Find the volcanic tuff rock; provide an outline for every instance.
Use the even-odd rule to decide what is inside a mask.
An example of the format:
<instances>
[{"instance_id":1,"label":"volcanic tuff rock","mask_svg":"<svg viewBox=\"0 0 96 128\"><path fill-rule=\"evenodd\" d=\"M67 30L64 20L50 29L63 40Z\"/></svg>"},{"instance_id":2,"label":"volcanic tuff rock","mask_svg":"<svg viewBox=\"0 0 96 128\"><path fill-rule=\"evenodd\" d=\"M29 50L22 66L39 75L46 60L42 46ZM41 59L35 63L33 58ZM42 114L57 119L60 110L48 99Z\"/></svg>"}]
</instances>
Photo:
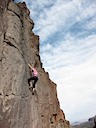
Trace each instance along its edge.
<instances>
[{"instance_id":1,"label":"volcanic tuff rock","mask_svg":"<svg viewBox=\"0 0 96 128\"><path fill-rule=\"evenodd\" d=\"M69 128L70 126L69 121L66 121L65 118L63 111L60 108L59 102L57 98L56 84L51 81L47 72L42 68L42 64L40 60L39 51L39 36L35 35L32 31L34 24L29 15L30 13L26 6L25 2L21 3L15 3L11 0L0 0L0 128ZM28 84L28 79L30 76L28 65L29 62L33 65L37 65L39 74L39 79L36 86L36 90L35 95L32 95L32 93L29 89Z\"/></svg>"}]
</instances>

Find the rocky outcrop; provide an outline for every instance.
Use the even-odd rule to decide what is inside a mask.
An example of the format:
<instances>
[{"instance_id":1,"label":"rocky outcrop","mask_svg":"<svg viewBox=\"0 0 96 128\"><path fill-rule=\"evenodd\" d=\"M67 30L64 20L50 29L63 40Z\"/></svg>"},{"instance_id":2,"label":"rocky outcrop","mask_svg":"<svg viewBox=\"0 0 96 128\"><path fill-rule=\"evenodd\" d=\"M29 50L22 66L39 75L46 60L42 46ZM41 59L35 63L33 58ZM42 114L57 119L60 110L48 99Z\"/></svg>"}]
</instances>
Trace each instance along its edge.
<instances>
[{"instance_id":1,"label":"rocky outcrop","mask_svg":"<svg viewBox=\"0 0 96 128\"><path fill-rule=\"evenodd\" d=\"M16 4L11 0L1 0L0 3L0 128L69 128L70 126L69 122L65 120L65 116L63 112L60 108L59 102L57 97L56 84L51 81L47 72L42 68L42 64L40 60L39 51L39 36L35 35L32 31L34 24L29 15L30 13L26 6L25 2ZM30 63L37 66L39 74L39 79L36 86L36 91L34 95L31 94L33 93L29 90L28 83L28 79L30 76L28 65L28 63Z\"/></svg>"},{"instance_id":2,"label":"rocky outcrop","mask_svg":"<svg viewBox=\"0 0 96 128\"><path fill-rule=\"evenodd\" d=\"M76 125L73 125L72 128L96 128L96 114L95 116L88 119L88 121L80 123Z\"/></svg>"}]
</instances>

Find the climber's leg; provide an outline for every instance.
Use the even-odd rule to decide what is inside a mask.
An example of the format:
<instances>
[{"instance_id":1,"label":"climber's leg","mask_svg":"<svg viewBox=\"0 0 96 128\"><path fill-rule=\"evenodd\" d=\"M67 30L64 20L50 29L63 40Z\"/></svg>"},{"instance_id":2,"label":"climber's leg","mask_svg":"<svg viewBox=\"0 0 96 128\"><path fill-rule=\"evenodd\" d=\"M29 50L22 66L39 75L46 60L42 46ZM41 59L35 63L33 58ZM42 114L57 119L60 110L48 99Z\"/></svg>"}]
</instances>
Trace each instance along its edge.
<instances>
[{"instance_id":1,"label":"climber's leg","mask_svg":"<svg viewBox=\"0 0 96 128\"><path fill-rule=\"evenodd\" d=\"M38 80L38 77L34 77L33 88L35 88L35 85Z\"/></svg>"},{"instance_id":2,"label":"climber's leg","mask_svg":"<svg viewBox=\"0 0 96 128\"><path fill-rule=\"evenodd\" d=\"M35 89L35 85L38 80L38 77L34 77L33 86L33 94L34 96Z\"/></svg>"},{"instance_id":3,"label":"climber's leg","mask_svg":"<svg viewBox=\"0 0 96 128\"><path fill-rule=\"evenodd\" d=\"M32 80L34 80L34 78L32 77L28 79L29 88L30 87L34 86L32 84Z\"/></svg>"},{"instance_id":4,"label":"climber's leg","mask_svg":"<svg viewBox=\"0 0 96 128\"><path fill-rule=\"evenodd\" d=\"M34 96L35 86L36 82L38 81L38 77L32 77L28 79L28 82L30 89L31 87L32 93ZM30 84L30 82L31 82L31 83ZM32 84L32 85L31 86L31 84Z\"/></svg>"}]
</instances>

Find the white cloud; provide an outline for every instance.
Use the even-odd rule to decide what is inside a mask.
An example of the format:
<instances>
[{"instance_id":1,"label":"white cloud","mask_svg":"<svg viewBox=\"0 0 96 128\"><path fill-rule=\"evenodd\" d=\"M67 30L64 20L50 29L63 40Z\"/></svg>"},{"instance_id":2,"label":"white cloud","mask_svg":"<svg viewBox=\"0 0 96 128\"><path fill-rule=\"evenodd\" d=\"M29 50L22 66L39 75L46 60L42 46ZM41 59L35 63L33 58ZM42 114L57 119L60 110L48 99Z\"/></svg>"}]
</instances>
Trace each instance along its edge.
<instances>
[{"instance_id":1,"label":"white cloud","mask_svg":"<svg viewBox=\"0 0 96 128\"><path fill-rule=\"evenodd\" d=\"M82 12L81 17L83 20L94 16L96 11L96 1L94 5L94 3L95 2L91 3L91 5L89 7L85 6L87 7L83 9L83 14Z\"/></svg>"},{"instance_id":2,"label":"white cloud","mask_svg":"<svg viewBox=\"0 0 96 128\"><path fill-rule=\"evenodd\" d=\"M70 36L67 40L67 37L66 40L59 43L57 44L59 45L54 46L54 45L52 46L51 44L47 44L45 47L45 45L41 47L41 56L42 60L44 63L44 67L49 70L49 73L53 67L54 68L64 65L71 65L83 62L86 60L86 57L89 57L95 53L96 49L96 37L95 35L93 36L94 35L87 37L83 39L78 39L74 37L74 38ZM52 51L49 50L52 49ZM53 60L55 61L52 61Z\"/></svg>"},{"instance_id":3,"label":"white cloud","mask_svg":"<svg viewBox=\"0 0 96 128\"><path fill-rule=\"evenodd\" d=\"M95 19L91 21L85 25L85 28L92 30L93 28L95 31L96 27L96 17Z\"/></svg>"},{"instance_id":4,"label":"white cloud","mask_svg":"<svg viewBox=\"0 0 96 128\"><path fill-rule=\"evenodd\" d=\"M78 8L74 7L74 6L71 1L71 4L67 4L65 5L63 0L62 4L58 4L58 2L54 4L54 5L51 9L46 11L46 18L42 19L40 19L36 22L37 26L39 25L39 30L41 30L37 33L40 35L41 39L41 41L46 41L44 40L48 39L48 37L55 33L59 30L63 28L64 29L66 30L67 29L71 26L74 22L75 21L73 17L74 17L77 15L75 14L77 9ZM66 23L67 21L68 25L66 27ZM38 27L37 28L36 30L38 30ZM70 18L69 16L70 13ZM71 23L70 21L71 19Z\"/></svg>"},{"instance_id":5,"label":"white cloud","mask_svg":"<svg viewBox=\"0 0 96 128\"><path fill-rule=\"evenodd\" d=\"M67 120L68 118L71 122L74 121L83 119L88 118L95 115L96 111L95 110L96 100L95 102L96 93L95 95L96 89L96 53L96 36L94 35L90 35L90 36L83 39L78 39L74 37L74 38L69 35L63 43L63 41L56 47L55 47L50 44L41 47L42 51L42 55L43 63L45 68L49 73L51 79L56 83L57 83L58 95L60 102L62 108L66 114ZM89 111L91 109L94 111ZM93 104L94 102L94 106L92 106ZM85 114L81 114L81 112L83 113ZM52 51L49 50L52 49ZM86 113L85 111L86 109Z\"/></svg>"},{"instance_id":6,"label":"white cloud","mask_svg":"<svg viewBox=\"0 0 96 128\"><path fill-rule=\"evenodd\" d=\"M84 4L86 5L85 7L82 3L84 2L78 1L80 2L72 1L66 2L61 0L61 1L54 2L56 3L49 9L44 9L41 17L38 17L38 19L40 19L35 22L37 27L34 29L39 32L38 33L40 35L41 41L42 42L46 40L51 36L58 31L61 31L62 30L66 32L66 30L68 30L75 22L79 21L81 22L85 20L89 17L95 16L93 15L96 13L95 9L94 5L95 6L93 2L93 4L89 6L90 5ZM44 14L44 18L42 20L42 18ZM39 31L38 30L39 28Z\"/></svg>"},{"instance_id":7,"label":"white cloud","mask_svg":"<svg viewBox=\"0 0 96 128\"><path fill-rule=\"evenodd\" d=\"M65 112L65 113L69 113L65 115L68 116L66 117L72 121L74 121L81 119L84 119L91 116L94 112L95 115L96 111L95 106L92 106L92 104L96 105L96 99L95 101L96 93L96 59L96 54L93 56L85 62L85 63L73 66L67 67L63 67L61 70L57 69L57 72L59 72L59 76L58 74L56 74L58 79L57 78L56 83L58 83L58 94L61 105ZM91 111L89 111L89 108L93 108L93 110ZM74 119L74 117L76 117L75 120ZM85 113L84 116L83 113L84 113ZM86 113L85 112L86 109ZM55 73L54 74L55 76ZM82 112L82 115L81 113Z\"/></svg>"}]
</instances>

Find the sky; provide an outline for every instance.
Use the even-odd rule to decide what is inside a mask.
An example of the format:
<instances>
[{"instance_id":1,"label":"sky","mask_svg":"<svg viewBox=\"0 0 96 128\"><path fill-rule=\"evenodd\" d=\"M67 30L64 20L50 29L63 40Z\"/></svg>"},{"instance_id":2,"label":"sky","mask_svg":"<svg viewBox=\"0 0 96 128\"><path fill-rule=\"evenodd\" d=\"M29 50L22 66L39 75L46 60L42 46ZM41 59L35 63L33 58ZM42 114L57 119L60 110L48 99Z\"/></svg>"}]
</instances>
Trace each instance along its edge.
<instances>
[{"instance_id":1,"label":"sky","mask_svg":"<svg viewBox=\"0 0 96 128\"><path fill-rule=\"evenodd\" d=\"M88 119L91 117L96 115L96 0L16 0L16 2L21 1L19 2L25 1L30 11L30 16L33 20L35 24L34 28L33 30L36 35L39 35L40 39L40 53L41 59L43 63L43 67L45 68L46 72L49 72L50 79L56 83L57 84L57 88L58 98L60 102L61 109L64 111L66 119L72 122Z\"/></svg>"}]
</instances>

